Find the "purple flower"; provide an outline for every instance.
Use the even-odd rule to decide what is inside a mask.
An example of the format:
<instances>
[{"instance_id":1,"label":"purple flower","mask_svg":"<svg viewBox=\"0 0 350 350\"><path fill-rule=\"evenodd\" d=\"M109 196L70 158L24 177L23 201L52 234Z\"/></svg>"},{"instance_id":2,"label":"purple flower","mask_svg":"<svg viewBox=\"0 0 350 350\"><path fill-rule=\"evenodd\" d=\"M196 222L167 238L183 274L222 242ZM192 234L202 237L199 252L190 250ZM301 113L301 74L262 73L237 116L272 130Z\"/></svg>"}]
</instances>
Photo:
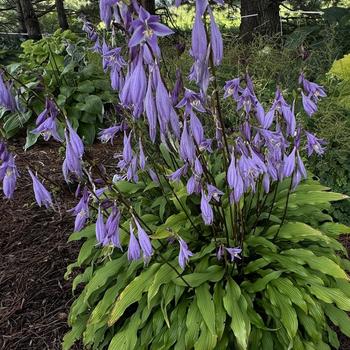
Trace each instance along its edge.
<instances>
[{"instance_id":1,"label":"purple flower","mask_svg":"<svg viewBox=\"0 0 350 350\"><path fill-rule=\"evenodd\" d=\"M36 123L36 126L38 126L43 123L46 119L53 118L51 119L56 119L59 113L55 103L51 99L47 98L46 99L45 104L45 108L38 116L35 123Z\"/></svg>"},{"instance_id":2,"label":"purple flower","mask_svg":"<svg viewBox=\"0 0 350 350\"><path fill-rule=\"evenodd\" d=\"M202 190L201 203L200 205L202 217L205 224L206 225L210 225L213 223L214 217L212 208L209 203L210 202L210 198Z\"/></svg>"},{"instance_id":3,"label":"purple flower","mask_svg":"<svg viewBox=\"0 0 350 350\"><path fill-rule=\"evenodd\" d=\"M151 242L148 235L147 234L136 219L134 218L135 223L137 227L138 233L138 238L141 249L142 250L144 259L146 264L147 264L150 258L153 254L153 250Z\"/></svg>"},{"instance_id":4,"label":"purple flower","mask_svg":"<svg viewBox=\"0 0 350 350\"><path fill-rule=\"evenodd\" d=\"M83 21L83 25L82 30L86 33L89 40L96 42L98 42L98 36L96 32L94 27L91 22L87 21L84 17Z\"/></svg>"},{"instance_id":5,"label":"purple flower","mask_svg":"<svg viewBox=\"0 0 350 350\"><path fill-rule=\"evenodd\" d=\"M249 114L255 104L255 98L256 100L254 93L247 87L246 87L241 94L238 99L237 106L237 110L239 110L243 108L245 110L246 114Z\"/></svg>"},{"instance_id":6,"label":"purple flower","mask_svg":"<svg viewBox=\"0 0 350 350\"><path fill-rule=\"evenodd\" d=\"M287 125L287 133L292 136L294 136L296 126L296 122L294 113L290 106L285 100L280 90L278 89L277 89L274 102L273 105L270 110L266 116L266 124L267 126L270 122L272 122L274 115L276 111L281 115L282 115Z\"/></svg>"},{"instance_id":7,"label":"purple flower","mask_svg":"<svg viewBox=\"0 0 350 350\"><path fill-rule=\"evenodd\" d=\"M185 114L187 115L191 113L193 109L194 109L200 112L206 112L206 111L203 105L203 101L201 95L191 90L186 88L185 91L183 99L178 103L176 107L179 108L185 107Z\"/></svg>"},{"instance_id":8,"label":"purple flower","mask_svg":"<svg viewBox=\"0 0 350 350\"><path fill-rule=\"evenodd\" d=\"M149 133L151 141L154 143L156 138L157 116L157 113L154 99L152 91L152 79L151 75L149 75L148 84L144 102L144 108L146 116L148 121L149 129Z\"/></svg>"},{"instance_id":9,"label":"purple flower","mask_svg":"<svg viewBox=\"0 0 350 350\"><path fill-rule=\"evenodd\" d=\"M315 152L316 154L321 155L323 154L325 150L323 146L324 144L325 146L325 141L316 137L316 136L308 132L305 132L305 133L307 137L307 142L306 149L309 157Z\"/></svg>"},{"instance_id":10,"label":"purple flower","mask_svg":"<svg viewBox=\"0 0 350 350\"><path fill-rule=\"evenodd\" d=\"M132 132L129 133L129 136L127 136L126 132L124 132L123 149L123 160L125 164L125 166L129 164L132 160L133 154L131 146L131 140Z\"/></svg>"},{"instance_id":11,"label":"purple flower","mask_svg":"<svg viewBox=\"0 0 350 350\"><path fill-rule=\"evenodd\" d=\"M226 248L225 246L225 250L229 253L231 260L232 263L236 258L241 259L240 256L240 255L242 251L242 249L238 247L236 248Z\"/></svg>"},{"instance_id":12,"label":"purple flower","mask_svg":"<svg viewBox=\"0 0 350 350\"><path fill-rule=\"evenodd\" d=\"M210 37L214 65L218 66L221 62L223 57L223 41L222 36L218 27L215 21L215 19L211 10L209 12L210 16L210 20L211 38Z\"/></svg>"},{"instance_id":13,"label":"purple flower","mask_svg":"<svg viewBox=\"0 0 350 350\"><path fill-rule=\"evenodd\" d=\"M99 207L95 230L96 234L96 238L98 243L102 245L103 245L105 240L106 234L106 227L104 221L103 215L101 211L101 207Z\"/></svg>"},{"instance_id":14,"label":"purple flower","mask_svg":"<svg viewBox=\"0 0 350 350\"><path fill-rule=\"evenodd\" d=\"M207 187L209 200L213 199L212 198L218 202L220 201L220 196L224 195L224 193L214 186L210 184L208 184Z\"/></svg>"},{"instance_id":15,"label":"purple flower","mask_svg":"<svg viewBox=\"0 0 350 350\"><path fill-rule=\"evenodd\" d=\"M306 96L302 91L302 99L303 107L308 116L310 117L315 113L317 112L317 106L315 102L311 100L310 96Z\"/></svg>"},{"instance_id":16,"label":"purple flower","mask_svg":"<svg viewBox=\"0 0 350 350\"><path fill-rule=\"evenodd\" d=\"M236 102L239 100L239 95L243 90L240 86L240 79L239 77L232 80L226 82L224 88L225 91L224 98L230 97L231 95Z\"/></svg>"},{"instance_id":17,"label":"purple flower","mask_svg":"<svg viewBox=\"0 0 350 350\"><path fill-rule=\"evenodd\" d=\"M73 128L68 120L66 120L67 125L68 127L69 135L69 139L72 149L78 157L82 158L82 157L84 153L84 147L83 143L81 139Z\"/></svg>"},{"instance_id":18,"label":"purple flower","mask_svg":"<svg viewBox=\"0 0 350 350\"><path fill-rule=\"evenodd\" d=\"M195 159L195 148L193 140L189 133L187 129L187 122L185 118L184 122L183 129L180 141L180 147L179 152L180 150L180 156L184 161L188 160L189 162L193 162Z\"/></svg>"},{"instance_id":19,"label":"purple flower","mask_svg":"<svg viewBox=\"0 0 350 350\"><path fill-rule=\"evenodd\" d=\"M31 133L35 134L39 134L43 136L44 140L47 141L51 138L51 135L56 141L61 142L62 142L62 140L57 131L57 127L56 120L54 117L50 117L41 123L38 127L31 131Z\"/></svg>"},{"instance_id":20,"label":"purple flower","mask_svg":"<svg viewBox=\"0 0 350 350\"><path fill-rule=\"evenodd\" d=\"M132 22L132 26L134 30L133 34L129 42L129 47L133 47L139 45L142 41L147 41L155 54L158 54L159 50L157 43L157 37L161 37L173 34L173 31L164 25L159 22L159 16L150 15L143 7L140 7L139 14L139 18Z\"/></svg>"},{"instance_id":21,"label":"purple flower","mask_svg":"<svg viewBox=\"0 0 350 350\"><path fill-rule=\"evenodd\" d=\"M16 111L16 103L14 98L12 94L11 93L12 84L9 84L9 82L4 82L2 73L0 73L0 105L4 107L8 110L12 112Z\"/></svg>"},{"instance_id":22,"label":"purple flower","mask_svg":"<svg viewBox=\"0 0 350 350\"><path fill-rule=\"evenodd\" d=\"M234 155L232 155L231 161L228 169L227 176L227 181L230 189L234 189L233 190L231 197L231 202L233 201L236 203L238 203L240 199L244 192L244 186L242 177L238 168L237 168Z\"/></svg>"},{"instance_id":23,"label":"purple flower","mask_svg":"<svg viewBox=\"0 0 350 350\"><path fill-rule=\"evenodd\" d=\"M182 269L184 269L191 256L193 256L193 254L188 248L188 246L186 242L181 238L179 238L179 240L180 250L178 259L179 265Z\"/></svg>"},{"instance_id":24,"label":"purple flower","mask_svg":"<svg viewBox=\"0 0 350 350\"><path fill-rule=\"evenodd\" d=\"M2 164L0 168L0 179L3 180L3 191L6 198L11 199L13 196L14 190L15 190L18 173L14 158L12 154L8 154L8 159L4 162Z\"/></svg>"},{"instance_id":25,"label":"purple flower","mask_svg":"<svg viewBox=\"0 0 350 350\"><path fill-rule=\"evenodd\" d=\"M283 173L284 177L288 177L292 175L294 171L295 167L295 160L296 148L293 148L292 152L287 156L285 156L283 169Z\"/></svg>"},{"instance_id":26,"label":"purple flower","mask_svg":"<svg viewBox=\"0 0 350 350\"><path fill-rule=\"evenodd\" d=\"M32 179L33 183L33 188L36 201L40 207L43 205L47 208L52 207L53 205L51 195L39 180L32 172L29 168L28 171Z\"/></svg>"},{"instance_id":27,"label":"purple flower","mask_svg":"<svg viewBox=\"0 0 350 350\"><path fill-rule=\"evenodd\" d=\"M146 164L146 158L144 154L143 148L141 140L141 137L139 140L139 164L141 169L144 170L145 170Z\"/></svg>"},{"instance_id":28,"label":"purple flower","mask_svg":"<svg viewBox=\"0 0 350 350\"><path fill-rule=\"evenodd\" d=\"M110 25L112 19L113 11L112 7L116 4L117 4L118 0L100 0L100 16L102 21L104 22L108 29Z\"/></svg>"},{"instance_id":29,"label":"purple flower","mask_svg":"<svg viewBox=\"0 0 350 350\"><path fill-rule=\"evenodd\" d=\"M113 141L115 137L115 135L121 131L123 127L122 128L122 124L118 125L116 125L100 131L98 135L98 137L101 141L102 143L106 143L109 141L111 141L112 146L113 145Z\"/></svg>"},{"instance_id":30,"label":"purple flower","mask_svg":"<svg viewBox=\"0 0 350 350\"><path fill-rule=\"evenodd\" d=\"M315 83L308 81L305 77L303 73L301 73L301 75L299 77L299 85L300 83L303 87L303 88L307 95L313 98L316 104L319 98L320 97L325 97L327 96L323 87Z\"/></svg>"},{"instance_id":31,"label":"purple flower","mask_svg":"<svg viewBox=\"0 0 350 350\"><path fill-rule=\"evenodd\" d=\"M82 167L81 163L84 150L82 142L80 138L70 126L70 123L69 126L72 131L68 133L67 129L65 132L66 144L66 155L65 159L63 163L63 172L66 182L69 182L69 175L70 173L74 175L78 178L82 178Z\"/></svg>"},{"instance_id":32,"label":"purple flower","mask_svg":"<svg viewBox=\"0 0 350 350\"><path fill-rule=\"evenodd\" d=\"M185 175L187 172L188 168L188 164L187 163L185 164L174 172L168 176L171 181L180 181L181 177Z\"/></svg>"},{"instance_id":33,"label":"purple flower","mask_svg":"<svg viewBox=\"0 0 350 350\"><path fill-rule=\"evenodd\" d=\"M133 229L131 222L130 223L130 237L127 255L128 255L128 260L130 261L139 259L141 254L140 250L140 246L134 234Z\"/></svg>"},{"instance_id":34,"label":"purple flower","mask_svg":"<svg viewBox=\"0 0 350 350\"><path fill-rule=\"evenodd\" d=\"M7 161L9 157L9 153L6 146L5 141L4 143L1 139L0 144L0 160L4 162L6 162Z\"/></svg>"},{"instance_id":35,"label":"purple flower","mask_svg":"<svg viewBox=\"0 0 350 350\"><path fill-rule=\"evenodd\" d=\"M122 247L120 242L119 225L121 217L121 213L120 212L116 206L113 206L111 213L108 218L106 222L105 229L106 227L106 235L104 245L108 245L109 244L122 250Z\"/></svg>"},{"instance_id":36,"label":"purple flower","mask_svg":"<svg viewBox=\"0 0 350 350\"><path fill-rule=\"evenodd\" d=\"M85 225L87 220L89 217L89 194L86 187L85 187L83 191L83 194L80 200L77 205L73 208L68 211L73 213L76 217L75 219L74 230L76 232L80 231Z\"/></svg>"},{"instance_id":37,"label":"purple flower","mask_svg":"<svg viewBox=\"0 0 350 350\"><path fill-rule=\"evenodd\" d=\"M204 25L200 14L199 11L196 11L195 21L193 26L192 33L192 43L191 54L194 58L194 59L202 62L205 61L207 53L207 37Z\"/></svg>"},{"instance_id":38,"label":"purple flower","mask_svg":"<svg viewBox=\"0 0 350 350\"><path fill-rule=\"evenodd\" d=\"M196 113L192 112L190 114L190 125L193 137L197 145L201 145L203 143L204 139L204 132L203 127L199 119L195 114Z\"/></svg>"}]
</instances>

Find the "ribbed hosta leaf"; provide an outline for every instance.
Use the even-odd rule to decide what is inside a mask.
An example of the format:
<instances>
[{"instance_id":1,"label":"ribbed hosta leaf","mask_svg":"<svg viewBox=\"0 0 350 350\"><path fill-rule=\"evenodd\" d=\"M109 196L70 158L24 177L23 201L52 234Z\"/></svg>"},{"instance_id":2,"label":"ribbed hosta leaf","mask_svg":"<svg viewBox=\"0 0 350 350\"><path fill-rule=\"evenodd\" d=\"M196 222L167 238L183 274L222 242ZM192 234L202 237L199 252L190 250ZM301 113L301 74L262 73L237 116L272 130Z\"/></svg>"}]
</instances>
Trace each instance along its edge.
<instances>
[{"instance_id":1,"label":"ribbed hosta leaf","mask_svg":"<svg viewBox=\"0 0 350 350\"><path fill-rule=\"evenodd\" d=\"M109 326L113 325L123 314L128 307L141 299L142 295L149 287L152 281L152 277L161 264L154 264L143 272L130 283L123 291L118 297L112 310L110 314L108 322Z\"/></svg>"}]
</instances>

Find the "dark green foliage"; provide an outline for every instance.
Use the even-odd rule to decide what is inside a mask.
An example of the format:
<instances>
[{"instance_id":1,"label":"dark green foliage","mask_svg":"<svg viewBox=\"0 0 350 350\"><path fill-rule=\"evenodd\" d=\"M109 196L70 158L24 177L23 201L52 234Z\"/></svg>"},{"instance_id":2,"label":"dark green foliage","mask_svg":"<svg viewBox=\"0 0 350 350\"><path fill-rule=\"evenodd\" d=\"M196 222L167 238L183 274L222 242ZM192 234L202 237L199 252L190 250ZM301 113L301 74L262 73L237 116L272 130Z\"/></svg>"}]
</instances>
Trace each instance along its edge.
<instances>
[{"instance_id":1,"label":"dark green foliage","mask_svg":"<svg viewBox=\"0 0 350 350\"><path fill-rule=\"evenodd\" d=\"M86 239L76 262L68 268L67 278L76 267L81 273L74 279L73 288L82 287L71 309L69 323L72 329L64 338L63 349L69 349L77 339L83 339L85 346L100 350L139 349L260 349L322 349L339 348L337 336L328 326L333 323L338 326L344 334L350 335L349 320L346 311L350 311L350 292L348 278L345 270L350 270L344 247L336 240L340 234L349 233L349 227L334 223L327 213L331 207L330 202L340 200L345 196L330 192L313 179L302 183L295 192L291 194L286 219L282 227L279 219L284 211L288 180L278 185L276 203L272 203L273 193L268 196L263 207L257 208L257 195L252 198L252 206L247 215L247 232L244 244L244 259L236 264L227 265L216 258L215 240L211 240L211 230L201 220L191 203L193 199L187 195L183 184L179 183L175 191L182 204L169 191L168 196L169 202L161 202L162 196L159 188L144 178L145 182L134 184L123 182L118 183L118 190L129 196L142 219L154 232L152 238L157 251L148 267L144 267L142 261L127 262L126 253L96 247L94 225L72 235L70 240ZM196 254L191 258L190 266L181 275L177 260L178 248L165 240L174 234L179 234L189 240ZM128 219L122 223L122 241L127 240ZM194 230L182 208L183 206L199 229ZM204 241L208 244L200 251L196 250ZM168 218L165 223L161 214L165 212ZM255 230L250 229L256 221L258 225ZM165 242L165 248L160 247L159 241ZM217 184L222 180L218 175ZM221 240L219 231L217 240Z\"/></svg>"},{"instance_id":2,"label":"dark green foliage","mask_svg":"<svg viewBox=\"0 0 350 350\"><path fill-rule=\"evenodd\" d=\"M30 131L34 128L34 121L37 116L44 108L45 97L53 97L62 111L78 130L88 144L93 142L98 128L102 126L103 120L114 99L108 78L102 71L101 58L90 50L91 43L68 31L63 32L57 31L54 35L36 42L29 40L22 44L23 52L19 58L19 62L11 64L8 68L9 72L26 86L20 89L20 100L21 110L15 113L2 113L1 123L4 136L11 137L25 127ZM36 141L36 137L32 136L28 133L27 147Z\"/></svg>"}]
</instances>

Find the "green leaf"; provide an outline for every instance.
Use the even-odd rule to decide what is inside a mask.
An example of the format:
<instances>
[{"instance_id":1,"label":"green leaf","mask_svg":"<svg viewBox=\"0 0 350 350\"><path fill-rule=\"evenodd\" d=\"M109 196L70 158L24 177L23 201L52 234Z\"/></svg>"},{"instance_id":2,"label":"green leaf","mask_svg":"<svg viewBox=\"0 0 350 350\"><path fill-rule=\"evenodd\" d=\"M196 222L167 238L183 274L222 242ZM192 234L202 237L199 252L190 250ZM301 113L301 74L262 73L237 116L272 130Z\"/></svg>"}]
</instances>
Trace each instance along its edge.
<instances>
[{"instance_id":1,"label":"green leaf","mask_svg":"<svg viewBox=\"0 0 350 350\"><path fill-rule=\"evenodd\" d=\"M294 258L299 260L304 263L308 264L311 268L319 271L325 274L332 276L336 278L344 279L348 280L349 279L347 275L343 269L336 263L332 260L324 256L316 256L312 251L303 249L291 249L280 253L282 254L289 255Z\"/></svg>"},{"instance_id":2,"label":"green leaf","mask_svg":"<svg viewBox=\"0 0 350 350\"><path fill-rule=\"evenodd\" d=\"M27 131L26 142L24 148L25 151L35 144L40 136L40 134L33 134L31 131L32 128L28 128Z\"/></svg>"},{"instance_id":3,"label":"green leaf","mask_svg":"<svg viewBox=\"0 0 350 350\"><path fill-rule=\"evenodd\" d=\"M244 284L246 290L250 293L256 293L264 290L265 289L267 284L273 280L279 278L282 273L282 271L274 271L269 273L263 277L258 279L253 283L248 283Z\"/></svg>"},{"instance_id":4,"label":"green leaf","mask_svg":"<svg viewBox=\"0 0 350 350\"><path fill-rule=\"evenodd\" d=\"M214 282L220 281L223 277L225 272L224 268L221 266L216 265L212 265L205 271L207 272L199 273L195 273L184 275L183 274L183 279L181 279L177 277L173 279L173 283L177 285L184 287L188 285L183 281L184 280L192 287L197 287L201 285L201 284L209 281Z\"/></svg>"},{"instance_id":5,"label":"green leaf","mask_svg":"<svg viewBox=\"0 0 350 350\"><path fill-rule=\"evenodd\" d=\"M88 145L92 145L95 139L96 134L96 130L95 125L81 122L79 125L78 132L79 134L82 138Z\"/></svg>"},{"instance_id":6,"label":"green leaf","mask_svg":"<svg viewBox=\"0 0 350 350\"><path fill-rule=\"evenodd\" d=\"M298 192L290 194L289 205L290 207L297 205L299 206L305 204L311 204L316 205L333 201L338 201L343 200L349 198L348 196L341 194L332 192L318 191L311 191L307 192ZM285 200L284 198L279 201L276 204L277 207L283 209L285 205Z\"/></svg>"},{"instance_id":7,"label":"green leaf","mask_svg":"<svg viewBox=\"0 0 350 350\"><path fill-rule=\"evenodd\" d=\"M77 263L78 261L79 266L83 265L96 251L96 239L97 238L93 237L84 242L78 256Z\"/></svg>"},{"instance_id":8,"label":"green leaf","mask_svg":"<svg viewBox=\"0 0 350 350\"><path fill-rule=\"evenodd\" d=\"M210 350L214 350L216 346L217 341L217 337L209 332L209 331L205 323L206 322L202 322L201 327L200 326L201 331L200 335L197 341L194 346L194 350L204 350L202 349Z\"/></svg>"},{"instance_id":9,"label":"green leaf","mask_svg":"<svg viewBox=\"0 0 350 350\"><path fill-rule=\"evenodd\" d=\"M215 317L216 333L218 337L219 341L221 339L224 333L225 327L226 317L227 315L223 305L223 298L225 294L225 292L220 282L215 284L214 289L213 299L215 307Z\"/></svg>"},{"instance_id":10,"label":"green leaf","mask_svg":"<svg viewBox=\"0 0 350 350\"><path fill-rule=\"evenodd\" d=\"M116 277L119 271L127 262L125 253L123 256L117 259L109 261L101 268L94 273L93 277L90 281L85 288L85 295L84 302L88 302L89 297L101 287L105 285L110 278L114 276Z\"/></svg>"},{"instance_id":11,"label":"green leaf","mask_svg":"<svg viewBox=\"0 0 350 350\"><path fill-rule=\"evenodd\" d=\"M109 316L108 325L111 326L122 316L127 308L134 303L140 300L143 294L149 287L152 281L152 276L157 269L159 268L160 264L156 263L150 267L143 272L132 281L123 291L118 297L112 310Z\"/></svg>"},{"instance_id":12,"label":"green leaf","mask_svg":"<svg viewBox=\"0 0 350 350\"><path fill-rule=\"evenodd\" d=\"M85 315L80 317L79 317L76 322L72 325L72 329L64 336L62 345L62 349L65 350L69 350L74 344L82 335L86 327L86 322L89 316Z\"/></svg>"},{"instance_id":13,"label":"green leaf","mask_svg":"<svg viewBox=\"0 0 350 350\"><path fill-rule=\"evenodd\" d=\"M277 288L280 292L288 297L291 301L293 303L298 306L299 306L306 314L308 310L307 308L307 304L304 299L303 296L302 292L298 288L294 286L292 281L287 278L279 278L271 282L273 286Z\"/></svg>"},{"instance_id":14,"label":"green leaf","mask_svg":"<svg viewBox=\"0 0 350 350\"><path fill-rule=\"evenodd\" d=\"M334 303L341 309L346 311L350 311L350 298L346 297L346 295L338 289L332 288L328 288L323 286L312 284L309 286L307 286L311 293L317 297L319 299L329 304Z\"/></svg>"},{"instance_id":15,"label":"green leaf","mask_svg":"<svg viewBox=\"0 0 350 350\"><path fill-rule=\"evenodd\" d=\"M249 335L246 326L243 314L239 306L238 301L240 297L241 292L239 287L230 277L226 285L226 293L223 300L224 306L227 312L232 319L231 324L231 328L234 334L240 349L248 349L248 339Z\"/></svg>"},{"instance_id":16,"label":"green leaf","mask_svg":"<svg viewBox=\"0 0 350 350\"><path fill-rule=\"evenodd\" d=\"M150 303L154 297L155 297L158 292L160 287L164 284L168 283L177 276L177 274L175 270L170 266L167 264L165 264L161 266L161 267L157 272L148 291L148 308L150 304Z\"/></svg>"},{"instance_id":17,"label":"green leaf","mask_svg":"<svg viewBox=\"0 0 350 350\"><path fill-rule=\"evenodd\" d=\"M213 301L213 299L209 291L209 284L205 283L196 288L195 291L197 299L197 304L204 321L211 334L216 336L215 319L214 314L215 316L215 307Z\"/></svg>"},{"instance_id":18,"label":"green leaf","mask_svg":"<svg viewBox=\"0 0 350 350\"><path fill-rule=\"evenodd\" d=\"M83 238L91 238L95 236L95 226L94 224L88 226L82 230L78 232L73 232L75 233L71 234L68 240L68 242L70 242L80 240Z\"/></svg>"},{"instance_id":19,"label":"green leaf","mask_svg":"<svg viewBox=\"0 0 350 350\"><path fill-rule=\"evenodd\" d=\"M186 325L187 329L185 335L185 339L186 349L190 349L194 347L194 345L197 340L199 336L200 328L202 321L201 315L197 305L197 301L195 297L190 305L188 309L186 321Z\"/></svg>"},{"instance_id":20,"label":"green leaf","mask_svg":"<svg viewBox=\"0 0 350 350\"><path fill-rule=\"evenodd\" d=\"M84 111L97 116L101 116L103 112L103 103L100 97L96 95L89 95L81 109Z\"/></svg>"},{"instance_id":21,"label":"green leaf","mask_svg":"<svg viewBox=\"0 0 350 350\"><path fill-rule=\"evenodd\" d=\"M121 192L127 194L134 194L140 190L143 189L144 185L143 183L134 183L126 181L119 181L114 184L114 186Z\"/></svg>"},{"instance_id":22,"label":"green leaf","mask_svg":"<svg viewBox=\"0 0 350 350\"><path fill-rule=\"evenodd\" d=\"M334 324L339 327L339 328L343 334L344 334L348 337L350 337L350 318L347 314L347 313L342 310L338 309L338 308L331 304L326 304L325 303L324 308L326 314L333 323Z\"/></svg>"}]
</instances>

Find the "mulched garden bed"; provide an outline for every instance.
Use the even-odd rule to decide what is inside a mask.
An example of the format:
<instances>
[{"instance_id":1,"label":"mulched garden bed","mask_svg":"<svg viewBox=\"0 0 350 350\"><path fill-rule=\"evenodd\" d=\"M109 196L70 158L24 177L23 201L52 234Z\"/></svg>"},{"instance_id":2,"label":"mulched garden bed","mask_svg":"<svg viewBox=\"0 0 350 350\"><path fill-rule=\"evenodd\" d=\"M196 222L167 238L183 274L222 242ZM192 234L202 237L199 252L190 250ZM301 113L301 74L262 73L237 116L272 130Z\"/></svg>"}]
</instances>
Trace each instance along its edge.
<instances>
[{"instance_id":1,"label":"mulched garden bed","mask_svg":"<svg viewBox=\"0 0 350 350\"><path fill-rule=\"evenodd\" d=\"M74 190L67 187L63 181L61 170L63 158L59 153L57 144L40 143L25 153L22 148L25 139L12 140L10 147L18 154L17 161L18 166L22 170L13 202L0 199L0 349L13 350L52 350L61 349L62 338L67 330L67 315L73 299L71 293L71 283L62 279L68 264L76 259L79 249L78 243L67 243L67 239L72 231L74 218L66 211L75 205ZM61 190L56 189L56 206L55 211L39 208L34 201L32 186L29 175L24 170L28 163L40 169L44 175L48 177L61 186ZM107 164L107 172L113 171L116 161L113 157L116 146L96 145L89 151L89 157L98 163ZM341 350L350 350L350 339L341 336ZM342 241L350 253L350 241L348 237L342 237ZM77 344L76 349L84 349ZM53 185L49 184L50 190Z\"/></svg>"},{"instance_id":2,"label":"mulched garden bed","mask_svg":"<svg viewBox=\"0 0 350 350\"><path fill-rule=\"evenodd\" d=\"M74 189L70 190L64 183L61 170L63 158L59 153L57 144L41 143L24 153L23 149L24 139L11 141L9 147L18 154L16 162L21 172L13 202L0 198L0 349L13 350L25 350L32 349L43 350L48 349L52 350L61 349L62 338L67 330L67 315L72 301L71 286L70 282L63 279L66 268L77 256L79 249L79 244L66 243L72 230L74 219L67 210L75 206ZM45 175L63 188L56 187L55 199L56 203L54 211L38 207L34 200L32 185L29 175L25 169L28 163L37 168ZM89 156L98 163L109 164L111 169L117 161L112 157L116 147L105 145L95 145L90 151ZM55 186L44 182L52 190Z\"/></svg>"}]
</instances>

